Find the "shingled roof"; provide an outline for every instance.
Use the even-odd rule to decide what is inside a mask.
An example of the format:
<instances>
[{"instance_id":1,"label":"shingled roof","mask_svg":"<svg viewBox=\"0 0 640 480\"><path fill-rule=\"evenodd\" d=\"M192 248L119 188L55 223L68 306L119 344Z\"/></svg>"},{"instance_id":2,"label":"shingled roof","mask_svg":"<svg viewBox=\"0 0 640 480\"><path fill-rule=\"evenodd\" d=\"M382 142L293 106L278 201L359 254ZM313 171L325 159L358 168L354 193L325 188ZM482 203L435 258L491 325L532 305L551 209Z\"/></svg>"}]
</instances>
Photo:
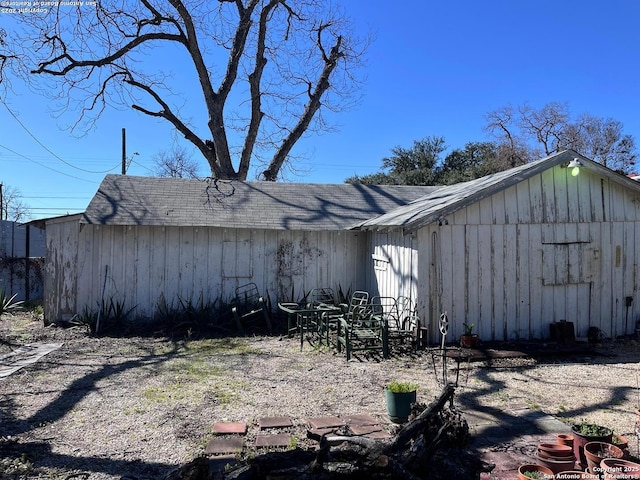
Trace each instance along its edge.
<instances>
[{"instance_id":1,"label":"shingled roof","mask_svg":"<svg viewBox=\"0 0 640 480\"><path fill-rule=\"evenodd\" d=\"M372 217L376 217L434 191L440 187L382 185L314 184L271 182L256 182L184 179L107 175L89 205L81 220L84 224L174 226L203 226L297 230L343 230Z\"/></svg>"},{"instance_id":2,"label":"shingled roof","mask_svg":"<svg viewBox=\"0 0 640 480\"><path fill-rule=\"evenodd\" d=\"M381 215L375 218L371 218L360 223L355 228L375 230L388 230L401 229L406 232L412 232L424 226L435 222L442 218L520 182L555 166L567 164L575 158L579 159L585 168L592 171L628 188L640 190L640 186L636 186L632 180L597 163L571 150L566 150L530 163L473 180L444 187L428 194L408 204Z\"/></svg>"}]
</instances>

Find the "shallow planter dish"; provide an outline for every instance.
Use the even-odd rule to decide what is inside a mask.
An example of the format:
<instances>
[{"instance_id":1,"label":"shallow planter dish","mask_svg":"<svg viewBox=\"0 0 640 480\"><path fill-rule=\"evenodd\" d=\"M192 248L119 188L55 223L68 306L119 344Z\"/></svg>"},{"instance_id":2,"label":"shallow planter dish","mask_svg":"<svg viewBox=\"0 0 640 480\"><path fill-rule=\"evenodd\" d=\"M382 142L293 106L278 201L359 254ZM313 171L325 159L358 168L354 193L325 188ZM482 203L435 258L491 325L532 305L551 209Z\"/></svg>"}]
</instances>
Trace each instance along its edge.
<instances>
[{"instance_id":1,"label":"shallow planter dish","mask_svg":"<svg viewBox=\"0 0 640 480\"><path fill-rule=\"evenodd\" d=\"M574 440L574 436L570 434L561 434L557 435L557 443L561 445L566 445L572 448L573 448Z\"/></svg>"},{"instance_id":2,"label":"shallow planter dish","mask_svg":"<svg viewBox=\"0 0 640 480\"><path fill-rule=\"evenodd\" d=\"M551 443L542 443L538 445L538 450L547 454L553 457L569 457L574 455L573 449L570 446Z\"/></svg>"},{"instance_id":3,"label":"shallow planter dish","mask_svg":"<svg viewBox=\"0 0 640 480\"><path fill-rule=\"evenodd\" d=\"M537 460L538 464L542 465L550 469L553 474L563 471L570 470L574 469L575 465L575 458L573 455L570 457L565 457L561 460L560 457L556 457L556 459L547 458L543 458L539 455L537 455Z\"/></svg>"},{"instance_id":4,"label":"shallow planter dish","mask_svg":"<svg viewBox=\"0 0 640 480\"><path fill-rule=\"evenodd\" d=\"M606 458L601 461L599 474L600 473L604 475L604 480L619 480L623 479L625 480L640 479L640 464L621 459L610 458Z\"/></svg>"}]
</instances>

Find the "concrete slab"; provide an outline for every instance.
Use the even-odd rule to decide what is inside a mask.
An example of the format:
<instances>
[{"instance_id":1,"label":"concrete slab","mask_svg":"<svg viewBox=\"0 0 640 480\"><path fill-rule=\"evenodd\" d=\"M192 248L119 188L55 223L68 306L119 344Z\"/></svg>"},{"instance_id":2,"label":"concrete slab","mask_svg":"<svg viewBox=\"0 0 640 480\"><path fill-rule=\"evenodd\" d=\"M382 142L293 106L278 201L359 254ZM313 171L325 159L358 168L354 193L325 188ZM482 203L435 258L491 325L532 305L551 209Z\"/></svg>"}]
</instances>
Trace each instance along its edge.
<instances>
[{"instance_id":1,"label":"concrete slab","mask_svg":"<svg viewBox=\"0 0 640 480\"><path fill-rule=\"evenodd\" d=\"M379 432L383 430L380 425L350 425L349 427L353 434L361 436L370 434L375 432Z\"/></svg>"},{"instance_id":2,"label":"concrete slab","mask_svg":"<svg viewBox=\"0 0 640 480\"><path fill-rule=\"evenodd\" d=\"M336 416L327 416L321 417L311 418L307 419L308 424L310 425L312 429L320 429L333 428L341 426L345 424L344 420Z\"/></svg>"},{"instance_id":3,"label":"concrete slab","mask_svg":"<svg viewBox=\"0 0 640 480\"><path fill-rule=\"evenodd\" d=\"M379 424L379 420L369 414L357 414L355 415L350 415L343 417L344 420L347 425L375 425Z\"/></svg>"},{"instance_id":4,"label":"concrete slab","mask_svg":"<svg viewBox=\"0 0 640 480\"><path fill-rule=\"evenodd\" d=\"M257 447L287 447L291 445L292 441L292 436L288 434L259 434L256 436L255 445Z\"/></svg>"},{"instance_id":5,"label":"concrete slab","mask_svg":"<svg viewBox=\"0 0 640 480\"><path fill-rule=\"evenodd\" d=\"M259 428L262 430L272 428L285 428L293 426L292 420L288 417L280 416L276 416L274 417L264 417L259 419L258 422Z\"/></svg>"},{"instance_id":6,"label":"concrete slab","mask_svg":"<svg viewBox=\"0 0 640 480\"><path fill-rule=\"evenodd\" d=\"M322 435L329 434L333 433L335 430L335 428L325 428L321 429L311 429L309 432L315 436L321 437Z\"/></svg>"},{"instance_id":7,"label":"concrete slab","mask_svg":"<svg viewBox=\"0 0 640 480\"><path fill-rule=\"evenodd\" d=\"M218 437L209 441L205 449L205 453L210 454L223 454L236 453L242 451L244 444L244 438L240 436L235 435L231 436Z\"/></svg>"},{"instance_id":8,"label":"concrete slab","mask_svg":"<svg viewBox=\"0 0 640 480\"><path fill-rule=\"evenodd\" d=\"M220 434L246 434L247 430L247 424L243 422L216 422L213 426L213 432Z\"/></svg>"}]
</instances>

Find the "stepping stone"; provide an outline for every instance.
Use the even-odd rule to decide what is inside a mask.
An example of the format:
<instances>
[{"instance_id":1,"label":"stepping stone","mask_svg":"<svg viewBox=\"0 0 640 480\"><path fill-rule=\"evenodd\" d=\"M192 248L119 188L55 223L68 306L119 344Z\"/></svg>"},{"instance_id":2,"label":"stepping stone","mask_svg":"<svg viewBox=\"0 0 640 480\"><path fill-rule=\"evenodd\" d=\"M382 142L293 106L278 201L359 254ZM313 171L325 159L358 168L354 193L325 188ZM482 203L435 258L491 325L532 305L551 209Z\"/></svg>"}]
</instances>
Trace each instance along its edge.
<instances>
[{"instance_id":1,"label":"stepping stone","mask_svg":"<svg viewBox=\"0 0 640 480\"><path fill-rule=\"evenodd\" d=\"M345 425L345 421L338 417L334 416L328 416L324 417L320 417L307 419L307 420L312 429L324 429L337 427Z\"/></svg>"},{"instance_id":2,"label":"stepping stone","mask_svg":"<svg viewBox=\"0 0 640 480\"><path fill-rule=\"evenodd\" d=\"M393 437L394 436L389 433L385 431L381 430L380 431L376 431L363 435L364 437L375 440L385 440L389 439Z\"/></svg>"},{"instance_id":3,"label":"stepping stone","mask_svg":"<svg viewBox=\"0 0 640 480\"><path fill-rule=\"evenodd\" d=\"M288 434L259 434L256 436L255 445L257 447L286 447L291 446L292 436Z\"/></svg>"},{"instance_id":4,"label":"stepping stone","mask_svg":"<svg viewBox=\"0 0 640 480\"><path fill-rule=\"evenodd\" d=\"M334 432L336 430L333 428L327 428L323 429L311 429L310 432L311 433L320 437L325 434L330 434Z\"/></svg>"},{"instance_id":5,"label":"stepping stone","mask_svg":"<svg viewBox=\"0 0 640 480\"><path fill-rule=\"evenodd\" d=\"M368 435L375 432L381 432L383 428L379 425L350 425L349 427L353 434L359 436Z\"/></svg>"},{"instance_id":6,"label":"stepping stone","mask_svg":"<svg viewBox=\"0 0 640 480\"><path fill-rule=\"evenodd\" d=\"M210 454L227 454L241 452L243 448L243 438L239 436L227 436L223 437L215 438L209 441L205 449L205 453Z\"/></svg>"},{"instance_id":7,"label":"stepping stone","mask_svg":"<svg viewBox=\"0 0 640 480\"><path fill-rule=\"evenodd\" d=\"M345 417L345 420L348 425L376 425L380 423L376 418L371 415L367 414L358 414L356 415L352 415Z\"/></svg>"},{"instance_id":8,"label":"stepping stone","mask_svg":"<svg viewBox=\"0 0 640 480\"><path fill-rule=\"evenodd\" d=\"M218 422L213 424L213 432L220 434L246 434L247 430L247 424L243 422Z\"/></svg>"},{"instance_id":9,"label":"stepping stone","mask_svg":"<svg viewBox=\"0 0 640 480\"><path fill-rule=\"evenodd\" d=\"M270 428L284 428L293 426L293 423L289 417L279 417L265 417L258 420L259 428L262 430Z\"/></svg>"}]
</instances>

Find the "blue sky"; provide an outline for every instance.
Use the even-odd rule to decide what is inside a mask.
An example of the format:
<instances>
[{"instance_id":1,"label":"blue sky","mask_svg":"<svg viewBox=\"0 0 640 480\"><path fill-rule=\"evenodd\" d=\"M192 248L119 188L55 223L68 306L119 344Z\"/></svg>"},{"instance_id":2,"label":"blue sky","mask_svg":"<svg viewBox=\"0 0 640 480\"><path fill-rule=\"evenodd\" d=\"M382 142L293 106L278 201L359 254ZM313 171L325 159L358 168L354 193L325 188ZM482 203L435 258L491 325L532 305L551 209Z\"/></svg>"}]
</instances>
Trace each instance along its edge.
<instances>
[{"instance_id":1,"label":"blue sky","mask_svg":"<svg viewBox=\"0 0 640 480\"><path fill-rule=\"evenodd\" d=\"M432 135L444 136L449 148L462 148L466 142L490 139L484 130L485 114L508 104L517 105L527 102L536 108L553 101L567 103L573 115L585 113L622 121L625 133L633 135L640 144L640 3L635 0L592 1L470 0L451 1L407 0L393 4L380 0L342 0L348 15L352 17L359 33L373 32L374 40L369 49L362 101L354 108L333 118L338 130L305 139L297 145L295 153L305 155L299 176L287 175L287 181L337 183L354 174L374 173L394 146L411 147L413 141ZM127 154L138 153L127 173L148 176L154 168L152 157L171 146L174 136L169 125L131 111L112 110L105 113L90 132L81 138L62 128L77 119L73 111L56 118L47 99L14 85L14 94L3 99L22 124L0 102L0 182L20 190L24 202L31 206L33 219L83 211L106 173L120 173L121 129L127 130ZM0 15L0 27L7 27L12 21L11 15ZM201 173L208 171L203 159Z\"/></svg>"}]
</instances>

